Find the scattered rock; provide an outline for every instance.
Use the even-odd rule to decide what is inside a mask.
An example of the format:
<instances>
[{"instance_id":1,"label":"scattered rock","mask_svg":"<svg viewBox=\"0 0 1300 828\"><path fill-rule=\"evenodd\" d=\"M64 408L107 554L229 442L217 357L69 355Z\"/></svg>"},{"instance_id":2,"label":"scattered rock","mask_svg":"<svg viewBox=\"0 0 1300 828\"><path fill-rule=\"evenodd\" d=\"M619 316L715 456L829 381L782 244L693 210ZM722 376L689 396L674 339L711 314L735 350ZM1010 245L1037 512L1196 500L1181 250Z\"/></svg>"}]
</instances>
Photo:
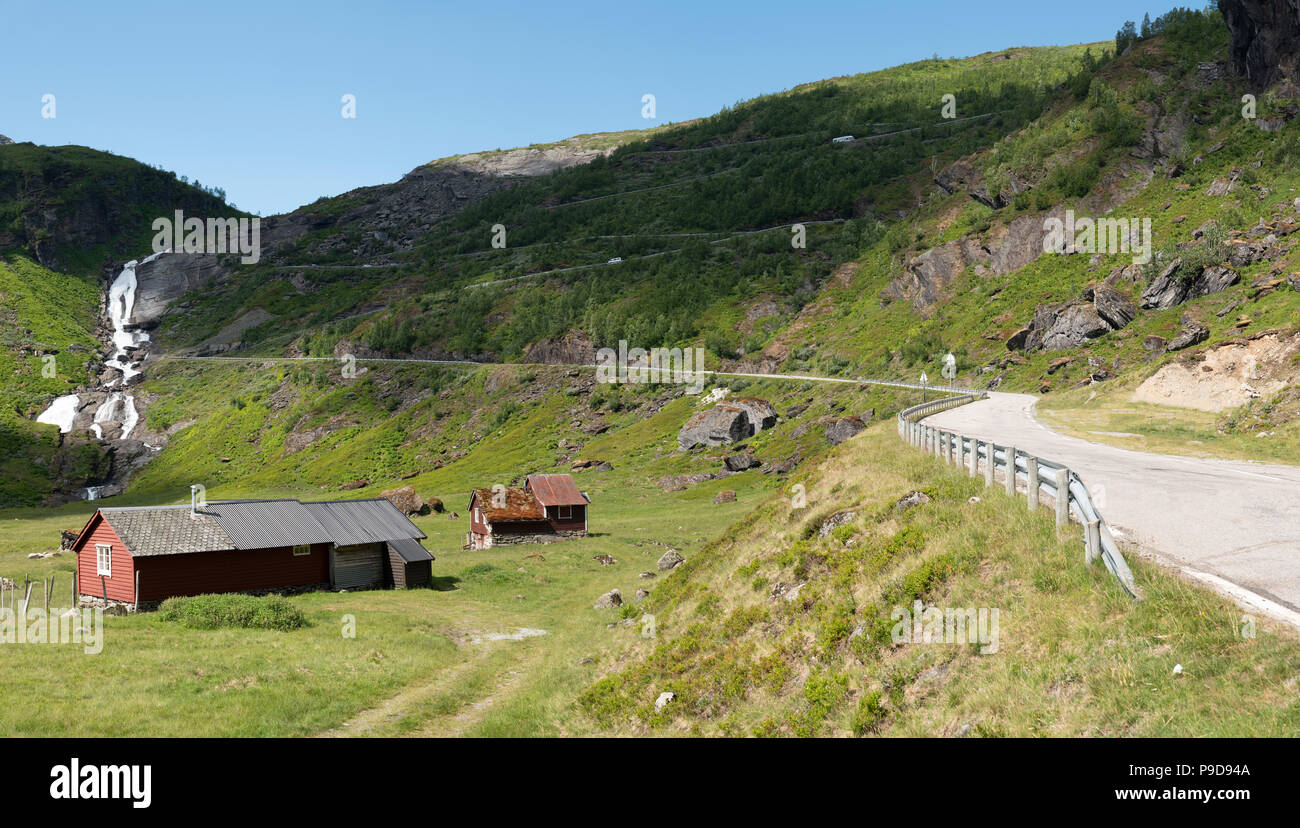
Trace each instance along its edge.
<instances>
[{"instance_id":1,"label":"scattered rock","mask_svg":"<svg viewBox=\"0 0 1300 828\"><path fill-rule=\"evenodd\" d=\"M931 502L931 498L923 492L917 491L913 491L896 501L895 508L900 511L905 511L916 506L925 504Z\"/></svg>"},{"instance_id":2,"label":"scattered rock","mask_svg":"<svg viewBox=\"0 0 1300 828\"><path fill-rule=\"evenodd\" d=\"M830 420L825 428L824 435L829 444L837 445L855 436L866 428L866 424L858 415Z\"/></svg>"},{"instance_id":3,"label":"scattered rock","mask_svg":"<svg viewBox=\"0 0 1300 828\"><path fill-rule=\"evenodd\" d=\"M623 604L621 593L618 589L614 589L599 597L593 606L596 610L616 608Z\"/></svg>"},{"instance_id":4,"label":"scattered rock","mask_svg":"<svg viewBox=\"0 0 1300 828\"><path fill-rule=\"evenodd\" d=\"M715 505L733 502L737 499L735 490L721 490L715 497L712 502Z\"/></svg>"},{"instance_id":5,"label":"scattered rock","mask_svg":"<svg viewBox=\"0 0 1300 828\"><path fill-rule=\"evenodd\" d=\"M606 460L586 459L580 459L573 461L571 467L573 471L596 471L600 472L613 470L612 464Z\"/></svg>"},{"instance_id":6,"label":"scattered rock","mask_svg":"<svg viewBox=\"0 0 1300 828\"><path fill-rule=\"evenodd\" d=\"M600 554L593 557L593 559L600 563L603 566L613 565L617 563L616 559L607 554Z\"/></svg>"},{"instance_id":7,"label":"scattered rock","mask_svg":"<svg viewBox=\"0 0 1300 828\"><path fill-rule=\"evenodd\" d=\"M361 479L342 484L339 488L342 490L354 490L364 488L370 485L368 480Z\"/></svg>"},{"instance_id":8,"label":"scattered rock","mask_svg":"<svg viewBox=\"0 0 1300 828\"><path fill-rule=\"evenodd\" d=\"M658 696L655 702L655 709L656 713L661 712L670 703L674 700L675 694L670 691L665 691Z\"/></svg>"},{"instance_id":9,"label":"scattered rock","mask_svg":"<svg viewBox=\"0 0 1300 828\"><path fill-rule=\"evenodd\" d=\"M647 571L640 573L638 577L642 579L652 579L656 577L656 572Z\"/></svg>"},{"instance_id":10,"label":"scattered rock","mask_svg":"<svg viewBox=\"0 0 1300 828\"><path fill-rule=\"evenodd\" d=\"M735 472L739 472L758 467L763 464L751 454L747 453L739 453L727 457L724 461L724 466L728 471Z\"/></svg>"},{"instance_id":11,"label":"scattered rock","mask_svg":"<svg viewBox=\"0 0 1300 828\"><path fill-rule=\"evenodd\" d=\"M649 591L643 588L637 588L635 595L635 599L638 603L643 600L650 595Z\"/></svg>"},{"instance_id":12,"label":"scattered rock","mask_svg":"<svg viewBox=\"0 0 1300 828\"><path fill-rule=\"evenodd\" d=\"M676 550L670 550L658 559L657 566L658 570L663 571L671 570L684 563L684 559Z\"/></svg>"},{"instance_id":13,"label":"scattered rock","mask_svg":"<svg viewBox=\"0 0 1300 828\"><path fill-rule=\"evenodd\" d=\"M1183 322L1184 326L1180 332L1166 347L1166 351L1172 352L1184 349L1198 344L1206 340L1210 333L1209 329L1193 320L1184 318Z\"/></svg>"},{"instance_id":14,"label":"scattered rock","mask_svg":"<svg viewBox=\"0 0 1300 828\"><path fill-rule=\"evenodd\" d=\"M771 402L763 399L745 397L747 398L732 398L729 403L745 411L749 422L752 428L751 434L756 434L765 429L770 429L777 424L778 414Z\"/></svg>"},{"instance_id":15,"label":"scattered rock","mask_svg":"<svg viewBox=\"0 0 1300 828\"><path fill-rule=\"evenodd\" d=\"M818 529L819 536L824 537L828 535L840 526L849 522L855 518L857 513L853 510L845 510L833 514L824 520Z\"/></svg>"}]
</instances>

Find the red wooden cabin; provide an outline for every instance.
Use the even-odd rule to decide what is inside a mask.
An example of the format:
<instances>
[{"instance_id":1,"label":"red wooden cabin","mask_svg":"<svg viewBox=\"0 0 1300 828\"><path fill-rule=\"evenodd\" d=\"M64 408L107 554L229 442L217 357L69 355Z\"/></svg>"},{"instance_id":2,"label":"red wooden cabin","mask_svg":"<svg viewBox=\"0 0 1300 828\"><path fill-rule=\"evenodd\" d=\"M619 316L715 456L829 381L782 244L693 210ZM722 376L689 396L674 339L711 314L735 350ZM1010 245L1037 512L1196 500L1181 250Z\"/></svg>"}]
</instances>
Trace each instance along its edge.
<instances>
[{"instance_id":1,"label":"red wooden cabin","mask_svg":"<svg viewBox=\"0 0 1300 828\"><path fill-rule=\"evenodd\" d=\"M272 591L302 588L366 588L386 586L410 587L429 583L431 555L417 541L427 536L386 499L308 503L293 500L225 502L185 506L101 508L92 516L71 547L77 558L79 594L128 604L153 603L170 597L212 593Z\"/></svg>"},{"instance_id":2,"label":"red wooden cabin","mask_svg":"<svg viewBox=\"0 0 1300 828\"><path fill-rule=\"evenodd\" d=\"M579 491L570 474L538 474L528 476L523 488L477 489L471 493L469 505L471 527L466 537L465 549L485 549L499 544L542 543L587 535L589 496Z\"/></svg>"}]
</instances>

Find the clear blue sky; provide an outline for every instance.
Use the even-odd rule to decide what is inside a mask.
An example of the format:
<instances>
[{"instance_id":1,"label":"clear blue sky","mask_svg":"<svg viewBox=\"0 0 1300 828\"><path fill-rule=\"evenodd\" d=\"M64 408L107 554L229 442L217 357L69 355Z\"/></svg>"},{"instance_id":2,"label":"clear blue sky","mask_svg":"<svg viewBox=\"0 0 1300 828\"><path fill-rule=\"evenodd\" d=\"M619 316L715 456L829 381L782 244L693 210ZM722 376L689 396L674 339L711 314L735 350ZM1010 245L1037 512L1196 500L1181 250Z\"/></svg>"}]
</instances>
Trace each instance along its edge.
<instances>
[{"instance_id":1,"label":"clear blue sky","mask_svg":"<svg viewBox=\"0 0 1300 828\"><path fill-rule=\"evenodd\" d=\"M1041 0L896 0L613 2L452 3L363 0L176 2L27 2L0 0L0 135L41 144L79 144L126 155L223 188L239 207L267 215L363 185L393 181L423 162L453 154L554 140L585 132L627 129L711 114L725 105L825 77L873 70L932 56L963 56L1013 46L1065 44L1111 39L1124 21L1165 12L1173 1L1146 8L1133 0L1097 0L1071 4ZM650 92L657 98L657 119L641 118L641 97ZM344 93L357 97L356 120L340 117ZM42 119L42 95L55 94L56 118Z\"/></svg>"}]
</instances>

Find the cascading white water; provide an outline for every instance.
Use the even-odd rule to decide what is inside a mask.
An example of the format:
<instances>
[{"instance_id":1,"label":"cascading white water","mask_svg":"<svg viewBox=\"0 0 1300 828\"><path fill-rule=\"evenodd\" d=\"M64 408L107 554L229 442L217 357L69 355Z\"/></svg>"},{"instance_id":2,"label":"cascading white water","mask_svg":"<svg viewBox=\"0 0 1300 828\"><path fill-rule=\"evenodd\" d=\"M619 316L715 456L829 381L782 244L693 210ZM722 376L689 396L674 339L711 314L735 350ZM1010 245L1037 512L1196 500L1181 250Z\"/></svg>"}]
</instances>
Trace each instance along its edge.
<instances>
[{"instance_id":1,"label":"cascading white water","mask_svg":"<svg viewBox=\"0 0 1300 828\"><path fill-rule=\"evenodd\" d=\"M127 386L131 379L141 374L138 361L131 359L132 353L151 340L147 332L127 329L134 311L138 287L137 267L155 260L170 250L126 263L109 288L106 308L113 330L112 340L115 351L104 365L118 371L121 376L107 381L101 387L108 389ZM138 424L139 416L133 397L121 391L112 391L95 412L90 430L98 440L104 438L104 423L118 423L122 426L118 439L128 439ZM58 425L62 434L73 429L81 401L77 395L67 395L58 398L36 418L38 422ZM86 488L84 495L86 500L98 499L104 486Z\"/></svg>"},{"instance_id":2,"label":"cascading white water","mask_svg":"<svg viewBox=\"0 0 1300 828\"><path fill-rule=\"evenodd\" d=\"M66 395L55 399L51 405L37 417L37 422L57 425L62 433L67 433L72 430L75 418L81 399L76 395Z\"/></svg>"}]
</instances>

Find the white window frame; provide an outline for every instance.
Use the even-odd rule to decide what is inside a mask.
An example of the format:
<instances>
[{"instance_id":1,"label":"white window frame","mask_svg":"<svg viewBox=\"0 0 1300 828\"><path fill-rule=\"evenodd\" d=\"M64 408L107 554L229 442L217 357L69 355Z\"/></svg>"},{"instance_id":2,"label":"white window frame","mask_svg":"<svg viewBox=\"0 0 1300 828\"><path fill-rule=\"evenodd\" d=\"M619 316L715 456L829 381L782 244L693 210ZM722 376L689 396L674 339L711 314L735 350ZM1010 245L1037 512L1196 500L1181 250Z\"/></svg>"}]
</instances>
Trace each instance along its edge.
<instances>
[{"instance_id":1,"label":"white window frame","mask_svg":"<svg viewBox=\"0 0 1300 828\"><path fill-rule=\"evenodd\" d=\"M309 556L311 553L311 546L306 544L296 545L292 548L292 556Z\"/></svg>"},{"instance_id":2,"label":"white window frame","mask_svg":"<svg viewBox=\"0 0 1300 828\"><path fill-rule=\"evenodd\" d=\"M480 524L484 523L481 510L477 507L475 507L474 516L475 521Z\"/></svg>"},{"instance_id":3,"label":"white window frame","mask_svg":"<svg viewBox=\"0 0 1300 828\"><path fill-rule=\"evenodd\" d=\"M557 507L557 519L562 520L568 520L573 518L572 509L573 507L569 505L562 505Z\"/></svg>"},{"instance_id":4,"label":"white window frame","mask_svg":"<svg viewBox=\"0 0 1300 828\"><path fill-rule=\"evenodd\" d=\"M97 576L112 577L112 546L108 544L95 544L96 556Z\"/></svg>"}]
</instances>

